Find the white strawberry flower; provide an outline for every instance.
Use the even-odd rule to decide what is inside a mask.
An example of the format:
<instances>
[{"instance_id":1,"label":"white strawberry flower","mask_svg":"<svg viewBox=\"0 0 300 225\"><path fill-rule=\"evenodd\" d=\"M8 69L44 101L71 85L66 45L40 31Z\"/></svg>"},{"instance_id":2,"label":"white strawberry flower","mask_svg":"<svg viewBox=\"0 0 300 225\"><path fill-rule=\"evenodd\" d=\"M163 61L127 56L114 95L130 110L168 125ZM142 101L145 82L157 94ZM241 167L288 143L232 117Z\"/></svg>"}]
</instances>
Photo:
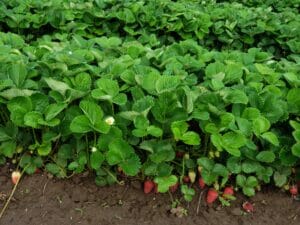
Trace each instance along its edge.
<instances>
[{"instance_id":1,"label":"white strawberry flower","mask_svg":"<svg viewBox=\"0 0 300 225\"><path fill-rule=\"evenodd\" d=\"M92 147L91 150L92 152L96 152L97 150L97 148L96 147Z\"/></svg>"},{"instance_id":2,"label":"white strawberry flower","mask_svg":"<svg viewBox=\"0 0 300 225\"><path fill-rule=\"evenodd\" d=\"M115 119L111 116L110 116L106 118L105 121L107 124L111 126L112 125L115 123Z\"/></svg>"}]
</instances>

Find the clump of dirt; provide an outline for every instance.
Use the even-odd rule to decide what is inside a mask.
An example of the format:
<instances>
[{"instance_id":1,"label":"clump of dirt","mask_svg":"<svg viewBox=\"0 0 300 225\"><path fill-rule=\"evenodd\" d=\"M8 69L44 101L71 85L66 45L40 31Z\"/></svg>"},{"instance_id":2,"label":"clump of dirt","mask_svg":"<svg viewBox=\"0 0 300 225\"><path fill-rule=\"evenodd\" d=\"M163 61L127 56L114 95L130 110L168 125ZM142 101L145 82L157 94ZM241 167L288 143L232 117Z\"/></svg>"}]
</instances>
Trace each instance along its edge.
<instances>
[{"instance_id":1,"label":"clump of dirt","mask_svg":"<svg viewBox=\"0 0 300 225\"><path fill-rule=\"evenodd\" d=\"M180 199L180 194L175 194L172 200L179 199L182 204L175 210L171 210L172 201L168 194L152 194L146 195L143 193L139 182L126 182L125 186L98 187L95 185L91 176L87 174L74 177L68 180L61 180L54 178L49 178L46 173L41 173L30 176L26 176L22 179L16 192L10 204L0 222L1 225L73 225L77 224L90 225L119 225L123 224L130 225L139 225L148 224L165 225L169 224L176 225L182 224L189 225L199 224L204 225L249 225L253 224L258 225L275 225L279 224L300 225L300 203L294 200L286 194L274 188L267 188L252 198L248 199L240 194L230 207L222 207L217 204L212 207L206 206L203 197L200 206L197 205L200 194L199 189L193 201L189 204ZM3 167L0 171L0 207L3 207L4 203L13 187L10 180L10 174L7 168ZM248 214L243 211L241 205L246 200L250 201L254 204L255 212Z\"/></svg>"}]
</instances>

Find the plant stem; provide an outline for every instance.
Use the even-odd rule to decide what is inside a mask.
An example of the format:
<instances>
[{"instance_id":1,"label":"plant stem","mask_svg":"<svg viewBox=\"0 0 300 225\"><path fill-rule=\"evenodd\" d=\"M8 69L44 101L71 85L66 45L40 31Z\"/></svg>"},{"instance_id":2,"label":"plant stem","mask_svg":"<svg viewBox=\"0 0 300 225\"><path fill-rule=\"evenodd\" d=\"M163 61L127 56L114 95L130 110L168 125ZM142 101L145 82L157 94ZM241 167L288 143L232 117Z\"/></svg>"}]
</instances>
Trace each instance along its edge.
<instances>
[{"instance_id":1,"label":"plant stem","mask_svg":"<svg viewBox=\"0 0 300 225\"><path fill-rule=\"evenodd\" d=\"M13 189L9 197L1 211L0 216L0 221L2 217L12 198L14 194L21 179L25 171L30 164L28 164L22 171L19 179L18 179L16 184L15 184Z\"/></svg>"},{"instance_id":2,"label":"plant stem","mask_svg":"<svg viewBox=\"0 0 300 225\"><path fill-rule=\"evenodd\" d=\"M110 171L105 168L102 168L116 181L119 185L123 185L122 182L118 181L118 180L115 175L113 175Z\"/></svg>"}]
</instances>

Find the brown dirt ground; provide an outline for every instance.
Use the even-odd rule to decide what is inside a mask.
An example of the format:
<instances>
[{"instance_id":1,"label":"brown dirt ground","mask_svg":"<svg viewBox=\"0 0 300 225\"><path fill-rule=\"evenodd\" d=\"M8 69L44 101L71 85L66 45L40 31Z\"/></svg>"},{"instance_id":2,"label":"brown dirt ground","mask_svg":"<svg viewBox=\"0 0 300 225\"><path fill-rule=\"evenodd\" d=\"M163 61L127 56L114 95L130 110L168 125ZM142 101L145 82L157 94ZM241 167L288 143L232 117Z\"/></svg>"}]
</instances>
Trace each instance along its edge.
<instances>
[{"instance_id":1,"label":"brown dirt ground","mask_svg":"<svg viewBox=\"0 0 300 225\"><path fill-rule=\"evenodd\" d=\"M192 202L188 204L181 200L182 206L186 208L189 215L179 218L170 213L171 202L169 194L154 194L144 195L139 182L131 182L131 185L104 187L97 187L89 175L83 175L74 177L68 180L51 179L45 174L36 174L32 176L25 176L20 183L12 201L0 221L0 225L75 225L79 224L86 225L141 225L146 224L165 225L171 224L176 225L182 224L189 225L195 224L208 225L261 225L300 225L300 202L294 200L285 193L273 188L267 188L250 199L238 194L238 199L229 207L222 208L217 204L212 207L205 206L203 197L198 215L196 213L197 204L200 194L198 189L197 194ZM10 193L13 187L10 180L10 174L7 168L3 167L0 170L0 207L2 208L7 197ZM248 214L242 212L241 205L245 200L249 200L255 204L255 212ZM175 194L173 198L178 198L181 196Z\"/></svg>"}]
</instances>

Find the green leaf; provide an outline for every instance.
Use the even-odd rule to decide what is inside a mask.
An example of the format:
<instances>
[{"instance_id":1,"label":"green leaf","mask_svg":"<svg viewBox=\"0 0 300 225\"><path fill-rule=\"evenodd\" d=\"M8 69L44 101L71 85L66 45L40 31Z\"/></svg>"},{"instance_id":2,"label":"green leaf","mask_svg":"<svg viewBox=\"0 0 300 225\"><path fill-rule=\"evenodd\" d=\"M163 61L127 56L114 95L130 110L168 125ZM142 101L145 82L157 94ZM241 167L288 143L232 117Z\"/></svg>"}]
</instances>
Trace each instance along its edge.
<instances>
[{"instance_id":1,"label":"green leaf","mask_svg":"<svg viewBox=\"0 0 300 225\"><path fill-rule=\"evenodd\" d=\"M257 160L262 162L269 163L270 163L274 161L276 156L275 156L274 152L270 151L261 151L256 157Z\"/></svg>"},{"instance_id":2,"label":"green leaf","mask_svg":"<svg viewBox=\"0 0 300 225\"><path fill-rule=\"evenodd\" d=\"M70 125L70 130L75 133L86 133L92 131L92 129L90 125L90 120L84 115L79 115L81 116L76 116L72 121Z\"/></svg>"},{"instance_id":3,"label":"green leaf","mask_svg":"<svg viewBox=\"0 0 300 225\"><path fill-rule=\"evenodd\" d=\"M151 96L146 96L142 98L141 98L133 103L132 110L136 112L143 113L145 117L149 111L154 105L154 98Z\"/></svg>"},{"instance_id":4,"label":"green leaf","mask_svg":"<svg viewBox=\"0 0 300 225\"><path fill-rule=\"evenodd\" d=\"M181 185L181 191L184 196L184 199L189 202L192 201L193 198L195 194L195 190L192 188L190 188L186 185Z\"/></svg>"},{"instance_id":5,"label":"green leaf","mask_svg":"<svg viewBox=\"0 0 300 225\"><path fill-rule=\"evenodd\" d=\"M5 157L12 158L16 151L16 142L14 141L4 141L6 142L2 142L0 146L0 153L4 155Z\"/></svg>"},{"instance_id":6,"label":"green leaf","mask_svg":"<svg viewBox=\"0 0 300 225\"><path fill-rule=\"evenodd\" d=\"M292 132L292 134L294 138L297 142L300 142L300 129L297 129L299 130L294 130L296 131Z\"/></svg>"},{"instance_id":7,"label":"green leaf","mask_svg":"<svg viewBox=\"0 0 300 225\"><path fill-rule=\"evenodd\" d=\"M236 81L237 81L242 78L243 72L243 65L241 64L235 63L231 63L227 65L226 64L225 75L225 79L226 83L232 83Z\"/></svg>"},{"instance_id":8,"label":"green leaf","mask_svg":"<svg viewBox=\"0 0 300 225\"><path fill-rule=\"evenodd\" d=\"M2 96L2 97L7 99L10 100L16 97L28 97L34 94L35 93L37 92L32 90L27 89L11 88L0 92L0 96Z\"/></svg>"},{"instance_id":9,"label":"green leaf","mask_svg":"<svg viewBox=\"0 0 300 225\"><path fill-rule=\"evenodd\" d=\"M92 168L96 170L99 169L105 159L104 155L98 150L96 151L91 153L90 158L90 164Z\"/></svg>"},{"instance_id":10,"label":"green leaf","mask_svg":"<svg viewBox=\"0 0 300 225\"><path fill-rule=\"evenodd\" d=\"M26 97L16 97L9 101L7 105L8 109L10 112L10 118L15 125L19 126L23 126L24 124L24 117L26 113L31 111L32 109L32 104L30 98Z\"/></svg>"},{"instance_id":11,"label":"green leaf","mask_svg":"<svg viewBox=\"0 0 300 225\"><path fill-rule=\"evenodd\" d=\"M173 167L169 164L165 162L161 162L163 163L159 163L157 167L157 176L162 177L170 176L172 173Z\"/></svg>"},{"instance_id":12,"label":"green leaf","mask_svg":"<svg viewBox=\"0 0 300 225\"><path fill-rule=\"evenodd\" d=\"M282 174L277 171L275 171L274 176L273 176L275 184L277 187L281 187L285 185L287 181L287 176L284 174Z\"/></svg>"},{"instance_id":13,"label":"green leaf","mask_svg":"<svg viewBox=\"0 0 300 225\"><path fill-rule=\"evenodd\" d=\"M155 85L157 93L160 94L164 92L170 92L176 89L176 87L180 84L180 80L179 77L175 76L171 76L165 75L163 76L162 76L157 80Z\"/></svg>"},{"instance_id":14,"label":"green leaf","mask_svg":"<svg viewBox=\"0 0 300 225\"><path fill-rule=\"evenodd\" d=\"M236 120L238 127L242 134L244 134L246 136L250 136L252 133L252 124L249 120L242 118L237 117Z\"/></svg>"},{"instance_id":15,"label":"green leaf","mask_svg":"<svg viewBox=\"0 0 300 225\"><path fill-rule=\"evenodd\" d=\"M182 136L188 129L188 124L184 121L174 121L173 123L172 121L171 128L172 132L174 136L174 139L178 141L179 140L180 140Z\"/></svg>"},{"instance_id":16,"label":"green leaf","mask_svg":"<svg viewBox=\"0 0 300 225\"><path fill-rule=\"evenodd\" d=\"M157 182L158 186L158 190L160 193L164 193L168 191L171 186L176 184L178 180L176 176L174 175L170 175L172 176L162 177L156 177L154 180L156 184Z\"/></svg>"},{"instance_id":17,"label":"green leaf","mask_svg":"<svg viewBox=\"0 0 300 225\"><path fill-rule=\"evenodd\" d=\"M147 136L147 131L143 129L133 129L132 131L132 135L136 137L143 137Z\"/></svg>"},{"instance_id":18,"label":"green leaf","mask_svg":"<svg viewBox=\"0 0 300 225\"><path fill-rule=\"evenodd\" d=\"M72 171L73 170L75 170L80 166L78 162L74 161L75 162L71 162L68 166L68 169Z\"/></svg>"},{"instance_id":19,"label":"green leaf","mask_svg":"<svg viewBox=\"0 0 300 225\"><path fill-rule=\"evenodd\" d=\"M76 76L74 80L74 83L75 89L83 91L87 91L90 90L92 82L91 76L87 73L81 73L77 75Z\"/></svg>"},{"instance_id":20,"label":"green leaf","mask_svg":"<svg viewBox=\"0 0 300 225\"><path fill-rule=\"evenodd\" d=\"M125 105L127 101L127 95L122 93L121 93L117 95L113 98L112 102L118 105Z\"/></svg>"},{"instance_id":21,"label":"green leaf","mask_svg":"<svg viewBox=\"0 0 300 225\"><path fill-rule=\"evenodd\" d=\"M150 72L140 76L136 76L136 80L142 88L146 90L148 93L153 94L156 92L155 86L156 87L157 80L161 77L158 72Z\"/></svg>"},{"instance_id":22,"label":"green leaf","mask_svg":"<svg viewBox=\"0 0 300 225\"><path fill-rule=\"evenodd\" d=\"M245 145L247 140L244 135L230 131L230 132L225 133L222 137L221 140L223 148L229 153L237 157L239 157L241 154L239 148Z\"/></svg>"},{"instance_id":23,"label":"green leaf","mask_svg":"<svg viewBox=\"0 0 300 225\"><path fill-rule=\"evenodd\" d=\"M205 169L209 171L212 171L214 167L214 162L213 160L206 157L202 157L197 160L198 165L203 167Z\"/></svg>"},{"instance_id":24,"label":"green leaf","mask_svg":"<svg viewBox=\"0 0 300 225\"><path fill-rule=\"evenodd\" d=\"M39 128L40 123L38 122L43 121L43 116L40 112L32 111L33 112L29 112L25 114L24 119L24 124L27 126L34 128Z\"/></svg>"},{"instance_id":25,"label":"green leaf","mask_svg":"<svg viewBox=\"0 0 300 225\"><path fill-rule=\"evenodd\" d=\"M249 197L256 195L255 194L255 189L251 187L245 186L242 188L244 194Z\"/></svg>"},{"instance_id":26,"label":"green leaf","mask_svg":"<svg viewBox=\"0 0 300 225\"><path fill-rule=\"evenodd\" d=\"M38 147L37 150L39 155L41 156L45 156L49 155L52 149L52 147L51 143L44 143Z\"/></svg>"},{"instance_id":27,"label":"green leaf","mask_svg":"<svg viewBox=\"0 0 300 225\"><path fill-rule=\"evenodd\" d=\"M297 143L292 146L292 154L298 157L300 157L300 142Z\"/></svg>"},{"instance_id":28,"label":"green leaf","mask_svg":"<svg viewBox=\"0 0 300 225\"><path fill-rule=\"evenodd\" d=\"M262 133L261 137L266 140L272 144L276 146L279 146L279 141L276 135L272 132L267 132L263 134Z\"/></svg>"},{"instance_id":29,"label":"green leaf","mask_svg":"<svg viewBox=\"0 0 300 225\"><path fill-rule=\"evenodd\" d=\"M103 112L100 106L93 102L84 100L82 102L81 100L79 107L80 105L81 110L83 111L85 115L89 120L92 125L94 125L98 123L100 121L102 121L103 116Z\"/></svg>"},{"instance_id":30,"label":"green leaf","mask_svg":"<svg viewBox=\"0 0 300 225\"><path fill-rule=\"evenodd\" d=\"M290 120L289 122L292 127L296 130L300 130L300 123L296 122L297 121Z\"/></svg>"},{"instance_id":31,"label":"green leaf","mask_svg":"<svg viewBox=\"0 0 300 225\"><path fill-rule=\"evenodd\" d=\"M256 172L259 168L260 164L256 161L250 160L245 160L242 164L242 171L245 173L252 173Z\"/></svg>"},{"instance_id":32,"label":"green leaf","mask_svg":"<svg viewBox=\"0 0 300 225\"><path fill-rule=\"evenodd\" d=\"M115 127L111 127L111 128L107 134L101 134L99 138L98 137L97 147L102 150L107 150L109 145L109 143L113 142L115 140L121 139L122 137L122 132L119 128Z\"/></svg>"},{"instance_id":33,"label":"green leaf","mask_svg":"<svg viewBox=\"0 0 300 225\"><path fill-rule=\"evenodd\" d=\"M138 173L141 167L141 163L139 157L135 154L131 154L130 157L127 158L120 163L120 166L123 170L126 175L131 176L136 176Z\"/></svg>"},{"instance_id":34,"label":"green leaf","mask_svg":"<svg viewBox=\"0 0 300 225\"><path fill-rule=\"evenodd\" d=\"M236 177L236 182L238 186L243 187L246 185L246 177L242 175L238 174Z\"/></svg>"},{"instance_id":35,"label":"green leaf","mask_svg":"<svg viewBox=\"0 0 300 225\"><path fill-rule=\"evenodd\" d=\"M220 127L227 129L225 128L227 128L233 125L235 121L235 118L233 114L231 113L226 113L222 115L221 114L220 120L221 118Z\"/></svg>"},{"instance_id":36,"label":"green leaf","mask_svg":"<svg viewBox=\"0 0 300 225\"><path fill-rule=\"evenodd\" d=\"M255 120L256 118L260 117L260 111L256 108L249 107L247 108L243 111L242 117L251 121Z\"/></svg>"},{"instance_id":37,"label":"green leaf","mask_svg":"<svg viewBox=\"0 0 300 225\"><path fill-rule=\"evenodd\" d=\"M184 133L180 139L181 140L186 144L189 145L200 145L200 139L199 135L195 132L191 131L187 131L189 132Z\"/></svg>"},{"instance_id":38,"label":"green leaf","mask_svg":"<svg viewBox=\"0 0 300 225\"><path fill-rule=\"evenodd\" d=\"M136 128L143 129L147 129L147 128L149 125L149 120L145 117L141 115L139 116L137 116L134 120L134 124Z\"/></svg>"},{"instance_id":39,"label":"green leaf","mask_svg":"<svg viewBox=\"0 0 300 225\"><path fill-rule=\"evenodd\" d=\"M243 135L239 133L233 132L230 131L230 132L225 133L222 137L222 144L225 148L229 146L233 148L239 148L245 145L246 143L246 139Z\"/></svg>"},{"instance_id":40,"label":"green leaf","mask_svg":"<svg viewBox=\"0 0 300 225\"><path fill-rule=\"evenodd\" d=\"M96 85L98 86L98 89L93 90L91 94L92 94L92 97L97 99L104 100L111 100L116 96L119 94L119 86L117 81L105 78L102 78L96 81Z\"/></svg>"},{"instance_id":41,"label":"green leaf","mask_svg":"<svg viewBox=\"0 0 300 225\"><path fill-rule=\"evenodd\" d=\"M64 96L66 93L66 91L71 89L66 83L59 81L56 80L51 78L44 78L48 86L53 90L58 92Z\"/></svg>"},{"instance_id":42,"label":"green leaf","mask_svg":"<svg viewBox=\"0 0 300 225\"><path fill-rule=\"evenodd\" d=\"M109 131L111 127L111 126L104 121L100 120L98 120L93 126L92 124L92 128L96 131L100 133L107 134Z\"/></svg>"},{"instance_id":43,"label":"green leaf","mask_svg":"<svg viewBox=\"0 0 300 225\"><path fill-rule=\"evenodd\" d=\"M37 111L43 113L44 113L49 104L49 97L43 94L39 93L36 93L30 96L30 97L32 104L32 108L35 110L33 111Z\"/></svg>"},{"instance_id":44,"label":"green leaf","mask_svg":"<svg viewBox=\"0 0 300 225\"><path fill-rule=\"evenodd\" d=\"M240 158L236 157L230 157L227 161L226 165L230 172L235 174L239 174L241 171L241 167Z\"/></svg>"},{"instance_id":45,"label":"green leaf","mask_svg":"<svg viewBox=\"0 0 300 225\"><path fill-rule=\"evenodd\" d=\"M231 90L227 92L225 96L225 100L231 103L238 104L246 104L248 103L248 99L247 95L243 91L235 89L236 90Z\"/></svg>"},{"instance_id":46,"label":"green leaf","mask_svg":"<svg viewBox=\"0 0 300 225\"><path fill-rule=\"evenodd\" d=\"M67 104L63 103L57 103L55 104L51 104L46 108L45 113L45 119L48 121L54 118L62 111L67 107Z\"/></svg>"},{"instance_id":47,"label":"green leaf","mask_svg":"<svg viewBox=\"0 0 300 225\"><path fill-rule=\"evenodd\" d=\"M26 79L27 75L27 71L26 67L23 63L19 62L15 62L17 63L12 64L9 69L8 72L9 78L13 81L17 88L18 87L22 87Z\"/></svg>"},{"instance_id":48,"label":"green leaf","mask_svg":"<svg viewBox=\"0 0 300 225\"><path fill-rule=\"evenodd\" d=\"M257 186L258 185L258 181L256 177L252 176L249 176L246 181L245 185L248 187L252 187L253 188Z\"/></svg>"},{"instance_id":49,"label":"green leaf","mask_svg":"<svg viewBox=\"0 0 300 225\"><path fill-rule=\"evenodd\" d=\"M220 73L224 73L225 71L225 65L223 63L216 61L218 62L212 63L210 63L207 67L206 66L205 73L208 78L212 78L216 75Z\"/></svg>"},{"instance_id":50,"label":"green leaf","mask_svg":"<svg viewBox=\"0 0 300 225\"><path fill-rule=\"evenodd\" d=\"M45 167L48 172L54 175L56 175L60 173L60 167L57 165L53 163L48 163Z\"/></svg>"},{"instance_id":51,"label":"green leaf","mask_svg":"<svg viewBox=\"0 0 300 225\"><path fill-rule=\"evenodd\" d=\"M229 173L226 167L221 164L217 163L214 165L214 167L212 171L214 173L219 176L226 177L228 177Z\"/></svg>"},{"instance_id":52,"label":"green leaf","mask_svg":"<svg viewBox=\"0 0 300 225\"><path fill-rule=\"evenodd\" d=\"M291 112L299 114L300 106L300 102L299 98L300 94L300 88L292 88L294 89L290 89L287 95L287 101Z\"/></svg>"},{"instance_id":53,"label":"green leaf","mask_svg":"<svg viewBox=\"0 0 300 225\"><path fill-rule=\"evenodd\" d=\"M268 75L274 73L274 71L272 69L265 65L256 63L257 64L254 64L259 73L263 74L264 75Z\"/></svg>"},{"instance_id":54,"label":"green leaf","mask_svg":"<svg viewBox=\"0 0 300 225\"><path fill-rule=\"evenodd\" d=\"M270 128L270 123L265 117L261 116L257 118L253 121L253 128L254 132L257 136L269 130Z\"/></svg>"},{"instance_id":55,"label":"green leaf","mask_svg":"<svg viewBox=\"0 0 300 225\"><path fill-rule=\"evenodd\" d=\"M147 128L147 133L155 137L161 137L163 134L163 130L160 128L152 125Z\"/></svg>"},{"instance_id":56,"label":"green leaf","mask_svg":"<svg viewBox=\"0 0 300 225\"><path fill-rule=\"evenodd\" d=\"M121 139L117 139L110 143L108 147L109 147L109 151L108 151L106 156L108 164L111 165L115 165L129 158L134 153L134 149L125 141Z\"/></svg>"}]
</instances>

